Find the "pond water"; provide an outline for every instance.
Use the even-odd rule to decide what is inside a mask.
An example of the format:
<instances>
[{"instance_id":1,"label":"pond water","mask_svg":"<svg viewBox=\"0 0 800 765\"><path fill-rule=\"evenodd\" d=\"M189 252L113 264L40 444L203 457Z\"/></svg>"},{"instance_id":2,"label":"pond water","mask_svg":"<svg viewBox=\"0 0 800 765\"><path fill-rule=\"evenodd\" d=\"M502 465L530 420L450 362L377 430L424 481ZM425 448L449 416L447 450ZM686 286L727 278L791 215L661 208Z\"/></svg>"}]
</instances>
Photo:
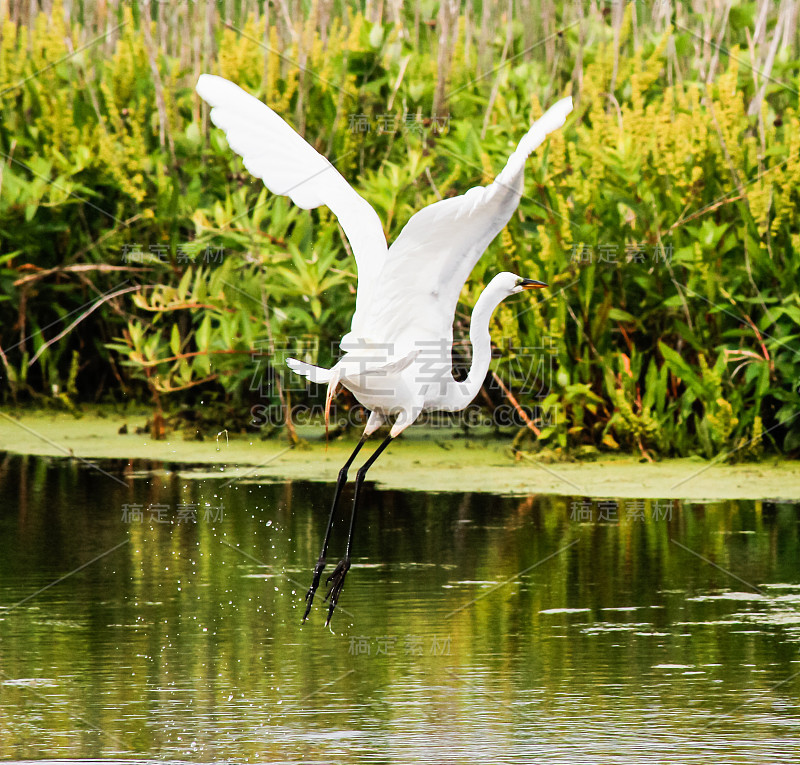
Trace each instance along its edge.
<instances>
[{"instance_id":1,"label":"pond water","mask_svg":"<svg viewBox=\"0 0 800 765\"><path fill-rule=\"evenodd\" d=\"M800 534L798 505L747 501L716 503L587 500L583 498L398 492L365 487L350 572L330 629L326 630L322 588L308 622L301 626L303 599L317 557L333 486L320 483L275 483L198 479L142 464L100 462L105 473L79 462L0 455L0 759L45 758L262 762L591 763L797 763L800 759ZM329 556L329 573L343 550L349 506L345 503Z\"/></svg>"}]
</instances>

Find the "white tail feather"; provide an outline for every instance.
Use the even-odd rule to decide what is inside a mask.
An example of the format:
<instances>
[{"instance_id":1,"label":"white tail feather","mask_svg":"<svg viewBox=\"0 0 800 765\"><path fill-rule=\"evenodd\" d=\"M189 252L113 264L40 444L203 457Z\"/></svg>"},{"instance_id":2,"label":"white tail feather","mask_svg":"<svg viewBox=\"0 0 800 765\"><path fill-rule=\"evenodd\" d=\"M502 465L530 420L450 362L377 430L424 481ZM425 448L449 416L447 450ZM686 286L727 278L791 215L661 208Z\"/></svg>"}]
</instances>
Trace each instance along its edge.
<instances>
[{"instance_id":1,"label":"white tail feather","mask_svg":"<svg viewBox=\"0 0 800 765\"><path fill-rule=\"evenodd\" d=\"M297 374L305 377L312 382L319 384L324 384L329 383L332 377L331 370L320 367L292 358L288 358L286 362L290 369Z\"/></svg>"}]
</instances>

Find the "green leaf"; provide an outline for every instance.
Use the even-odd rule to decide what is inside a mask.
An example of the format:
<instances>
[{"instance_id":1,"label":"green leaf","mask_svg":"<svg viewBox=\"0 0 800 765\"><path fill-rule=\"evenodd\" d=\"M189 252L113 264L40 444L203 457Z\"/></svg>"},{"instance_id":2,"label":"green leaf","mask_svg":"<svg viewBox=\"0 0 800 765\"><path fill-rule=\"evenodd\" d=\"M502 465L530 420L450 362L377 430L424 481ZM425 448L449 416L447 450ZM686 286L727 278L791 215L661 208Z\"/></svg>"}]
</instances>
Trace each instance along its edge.
<instances>
[{"instance_id":1,"label":"green leaf","mask_svg":"<svg viewBox=\"0 0 800 765\"><path fill-rule=\"evenodd\" d=\"M612 308L609 311L608 316L611 320L630 322L637 322L637 319L631 314L621 309L617 308Z\"/></svg>"},{"instance_id":2,"label":"green leaf","mask_svg":"<svg viewBox=\"0 0 800 765\"><path fill-rule=\"evenodd\" d=\"M186 269L186 271L181 279L177 289L177 299L182 302L186 301L190 283L192 278L192 268L191 266Z\"/></svg>"},{"instance_id":3,"label":"green leaf","mask_svg":"<svg viewBox=\"0 0 800 765\"><path fill-rule=\"evenodd\" d=\"M703 397L706 389L701 379L676 351L659 341L658 346L661 353L666 363L675 376L679 377L698 397Z\"/></svg>"},{"instance_id":4,"label":"green leaf","mask_svg":"<svg viewBox=\"0 0 800 765\"><path fill-rule=\"evenodd\" d=\"M171 330L170 347L173 355L176 356L180 355L180 351L181 341L180 332L177 323L174 323Z\"/></svg>"},{"instance_id":5,"label":"green leaf","mask_svg":"<svg viewBox=\"0 0 800 765\"><path fill-rule=\"evenodd\" d=\"M206 354L200 354L202 355L195 356L193 360L193 369L202 376L206 377L210 375L211 371L211 363L210 356Z\"/></svg>"},{"instance_id":6,"label":"green leaf","mask_svg":"<svg viewBox=\"0 0 800 765\"><path fill-rule=\"evenodd\" d=\"M211 331L211 314L206 313L196 333L195 341L198 349L204 351L209 349L209 343Z\"/></svg>"}]
</instances>

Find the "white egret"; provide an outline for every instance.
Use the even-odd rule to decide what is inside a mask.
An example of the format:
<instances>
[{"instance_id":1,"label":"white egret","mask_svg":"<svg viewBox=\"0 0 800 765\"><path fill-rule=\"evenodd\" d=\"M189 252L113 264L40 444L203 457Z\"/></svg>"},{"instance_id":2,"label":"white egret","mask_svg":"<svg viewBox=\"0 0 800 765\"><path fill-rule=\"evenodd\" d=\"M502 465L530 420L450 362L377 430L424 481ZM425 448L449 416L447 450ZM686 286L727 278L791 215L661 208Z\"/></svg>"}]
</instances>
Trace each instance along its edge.
<instances>
[{"instance_id":1,"label":"white egret","mask_svg":"<svg viewBox=\"0 0 800 765\"><path fill-rule=\"evenodd\" d=\"M452 327L459 294L474 265L517 208L522 193L525 160L549 134L562 126L572 109L572 98L561 99L533 124L493 183L429 205L413 215L389 248L378 216L372 207L349 185L340 173L270 108L234 84L218 76L202 74L196 90L211 107L211 121L225 132L230 147L243 158L245 167L275 194L287 195L304 210L327 205L339 219L355 258L358 272L356 307L349 333L340 341L344 356L329 370L294 359L287 360L292 370L316 383L327 384L326 422L331 399L340 384L349 390L370 413L363 435L339 473L321 554L315 566L303 621L307 618L324 568L333 521L349 469L367 438L390 418L395 417L389 434L357 472L346 553L327 580L329 606L326 625L330 622L351 563L351 550L360 490L368 470L387 446L425 410L461 411L477 396L487 373L491 357L489 321L502 299L526 289L545 287L544 283L505 272L494 277L479 297L471 317L472 364L467 378L459 383L452 375Z\"/></svg>"}]
</instances>

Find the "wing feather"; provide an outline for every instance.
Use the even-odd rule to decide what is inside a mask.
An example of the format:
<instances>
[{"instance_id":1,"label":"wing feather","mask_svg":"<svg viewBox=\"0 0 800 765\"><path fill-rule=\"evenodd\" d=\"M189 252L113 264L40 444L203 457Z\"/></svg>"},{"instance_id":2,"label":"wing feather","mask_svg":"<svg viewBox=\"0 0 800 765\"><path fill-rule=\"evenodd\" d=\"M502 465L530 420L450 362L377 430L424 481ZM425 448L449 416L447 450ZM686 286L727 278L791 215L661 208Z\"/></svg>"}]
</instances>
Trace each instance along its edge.
<instances>
[{"instance_id":1,"label":"wing feather","mask_svg":"<svg viewBox=\"0 0 800 765\"><path fill-rule=\"evenodd\" d=\"M460 292L471 271L489 244L508 222L519 203L523 188L525 159L545 140L547 135L561 127L572 109L572 98L565 98L558 102L539 119L522 139L493 183L485 187L474 187L463 195L434 203L413 215L391 247L378 279L380 290L361 303L353 318L351 332L343 338L342 345L357 342L357 338L405 347L406 341L451 339L454 313Z\"/></svg>"},{"instance_id":2,"label":"wing feather","mask_svg":"<svg viewBox=\"0 0 800 765\"><path fill-rule=\"evenodd\" d=\"M196 87L197 92L212 108L210 115L212 122L224 131L231 149L241 156L248 172L261 179L269 190L276 194L289 196L300 208L309 209L324 205L328 206L337 217L347 237L356 260L359 282L357 310L371 292L387 255L387 244L377 212L347 182L331 163L311 146L269 107L228 80L214 75L201 74Z\"/></svg>"}]
</instances>

